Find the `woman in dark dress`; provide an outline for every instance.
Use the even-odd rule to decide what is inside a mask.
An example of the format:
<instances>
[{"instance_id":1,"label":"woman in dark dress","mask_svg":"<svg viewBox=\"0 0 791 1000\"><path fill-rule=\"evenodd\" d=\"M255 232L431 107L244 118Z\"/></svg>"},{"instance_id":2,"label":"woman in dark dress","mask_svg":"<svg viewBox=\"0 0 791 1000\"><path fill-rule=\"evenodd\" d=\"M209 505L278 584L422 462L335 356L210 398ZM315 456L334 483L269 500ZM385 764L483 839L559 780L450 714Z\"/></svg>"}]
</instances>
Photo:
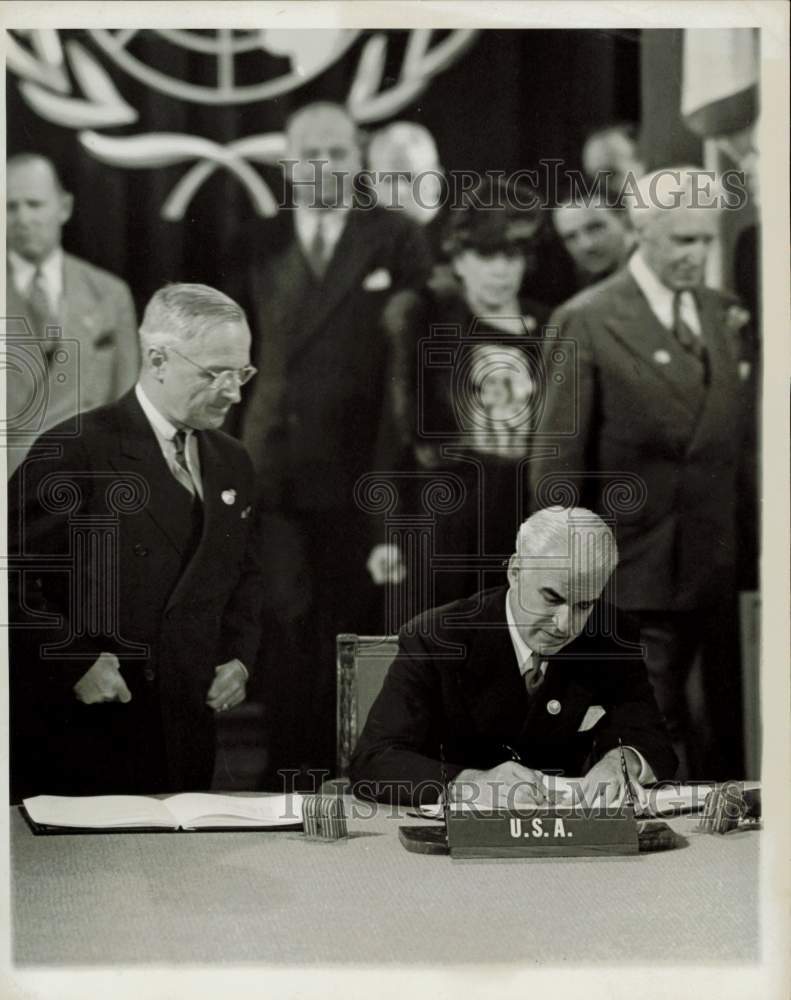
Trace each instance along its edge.
<instances>
[{"instance_id":1,"label":"woman in dark dress","mask_svg":"<svg viewBox=\"0 0 791 1000\"><path fill-rule=\"evenodd\" d=\"M525 226L524 214L505 206L497 208L469 208L452 212L443 245L454 277L431 281L423 291L419 303L391 320L392 349L390 446L401 458L388 466L412 474L400 479L401 554L405 556L409 597L402 603L407 615L501 582L504 560L512 551L518 525L529 514L527 459L531 428L543 392L540 359L540 331L549 314L546 307L520 294L531 249L532 232Z\"/></svg>"}]
</instances>

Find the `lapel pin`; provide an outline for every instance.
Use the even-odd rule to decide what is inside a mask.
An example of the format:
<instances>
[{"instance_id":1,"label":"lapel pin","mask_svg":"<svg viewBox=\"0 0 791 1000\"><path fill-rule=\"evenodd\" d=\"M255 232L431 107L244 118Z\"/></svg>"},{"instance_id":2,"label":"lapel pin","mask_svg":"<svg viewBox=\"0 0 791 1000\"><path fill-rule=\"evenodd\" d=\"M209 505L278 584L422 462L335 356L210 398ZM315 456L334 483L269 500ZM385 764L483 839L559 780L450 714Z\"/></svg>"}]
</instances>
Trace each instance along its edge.
<instances>
[{"instance_id":1,"label":"lapel pin","mask_svg":"<svg viewBox=\"0 0 791 1000\"><path fill-rule=\"evenodd\" d=\"M671 362L672 358L669 352L664 349L660 349L654 352L653 357L658 364L665 365L669 364Z\"/></svg>"},{"instance_id":2,"label":"lapel pin","mask_svg":"<svg viewBox=\"0 0 791 1000\"><path fill-rule=\"evenodd\" d=\"M554 715L558 715L561 710L561 704L557 699L553 699L548 702L546 707L549 714Z\"/></svg>"},{"instance_id":3,"label":"lapel pin","mask_svg":"<svg viewBox=\"0 0 791 1000\"><path fill-rule=\"evenodd\" d=\"M236 500L236 491L232 489L222 491L221 496L222 501L227 505L233 505Z\"/></svg>"}]
</instances>

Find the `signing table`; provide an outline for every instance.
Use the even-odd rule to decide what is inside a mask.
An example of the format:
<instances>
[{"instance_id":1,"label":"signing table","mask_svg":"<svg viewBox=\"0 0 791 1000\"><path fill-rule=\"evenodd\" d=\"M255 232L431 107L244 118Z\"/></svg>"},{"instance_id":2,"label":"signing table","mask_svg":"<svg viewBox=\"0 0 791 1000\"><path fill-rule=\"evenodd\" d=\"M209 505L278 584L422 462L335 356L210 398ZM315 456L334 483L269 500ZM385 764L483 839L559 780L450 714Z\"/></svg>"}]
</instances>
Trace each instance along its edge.
<instances>
[{"instance_id":1,"label":"signing table","mask_svg":"<svg viewBox=\"0 0 791 1000\"><path fill-rule=\"evenodd\" d=\"M398 825L422 823L391 808L347 801L350 839L334 843L310 842L296 832L117 834L34 836L17 809L11 811L13 959L18 964L213 963L444 963L522 962L560 963L653 962L662 955L676 963L750 963L758 960L758 831L737 831L724 835L697 834L695 817L677 817L669 822L688 839L686 847L661 853L599 859L465 861L408 853L398 841Z\"/></svg>"}]
</instances>

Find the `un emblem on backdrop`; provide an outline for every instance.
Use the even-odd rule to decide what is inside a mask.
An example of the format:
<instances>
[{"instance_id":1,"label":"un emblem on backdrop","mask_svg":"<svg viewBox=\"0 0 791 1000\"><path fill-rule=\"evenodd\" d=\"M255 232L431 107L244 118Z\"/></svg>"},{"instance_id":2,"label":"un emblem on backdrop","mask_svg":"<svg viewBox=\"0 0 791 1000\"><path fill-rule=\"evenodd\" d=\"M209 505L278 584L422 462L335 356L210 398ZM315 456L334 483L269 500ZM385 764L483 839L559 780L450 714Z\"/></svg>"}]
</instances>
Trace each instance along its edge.
<instances>
[{"instance_id":1,"label":"un emblem on backdrop","mask_svg":"<svg viewBox=\"0 0 791 1000\"><path fill-rule=\"evenodd\" d=\"M420 29L405 32L363 31L356 29L157 30L99 29L70 33L65 41L57 29L15 30L7 34L7 66L18 77L21 97L41 118L77 132L78 141L96 160L120 168L159 168L181 163L190 165L161 206L161 217L171 221L181 220L198 190L217 169L227 170L245 187L258 214L270 217L278 213L277 201L254 164L275 165L286 154L283 133L264 133L245 136L224 145L199 135L138 131L123 135L105 135L100 129L137 125L139 117L104 66L106 61L154 91L185 102L220 107L269 101L302 88L346 55L357 60L345 104L352 118L362 125L390 118L416 99L436 76L458 59L474 41L477 31ZM392 69L393 53L388 51L395 36L407 37L397 70ZM172 75L173 64L187 63L201 82ZM177 51L188 54L189 60L172 58Z\"/></svg>"}]
</instances>

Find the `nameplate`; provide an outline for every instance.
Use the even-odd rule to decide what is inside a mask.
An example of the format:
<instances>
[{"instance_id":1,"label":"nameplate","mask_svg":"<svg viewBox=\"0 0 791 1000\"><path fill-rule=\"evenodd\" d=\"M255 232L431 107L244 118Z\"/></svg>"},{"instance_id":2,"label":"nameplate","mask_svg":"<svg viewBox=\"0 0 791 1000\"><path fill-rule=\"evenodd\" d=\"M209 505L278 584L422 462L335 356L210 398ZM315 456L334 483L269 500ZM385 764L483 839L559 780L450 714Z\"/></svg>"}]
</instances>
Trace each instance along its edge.
<instances>
[{"instance_id":1,"label":"nameplate","mask_svg":"<svg viewBox=\"0 0 791 1000\"><path fill-rule=\"evenodd\" d=\"M448 845L452 858L546 858L637 854L639 850L637 825L631 806L615 809L578 809L553 806L518 809L477 810L466 806L462 809L449 809L447 821Z\"/></svg>"}]
</instances>

